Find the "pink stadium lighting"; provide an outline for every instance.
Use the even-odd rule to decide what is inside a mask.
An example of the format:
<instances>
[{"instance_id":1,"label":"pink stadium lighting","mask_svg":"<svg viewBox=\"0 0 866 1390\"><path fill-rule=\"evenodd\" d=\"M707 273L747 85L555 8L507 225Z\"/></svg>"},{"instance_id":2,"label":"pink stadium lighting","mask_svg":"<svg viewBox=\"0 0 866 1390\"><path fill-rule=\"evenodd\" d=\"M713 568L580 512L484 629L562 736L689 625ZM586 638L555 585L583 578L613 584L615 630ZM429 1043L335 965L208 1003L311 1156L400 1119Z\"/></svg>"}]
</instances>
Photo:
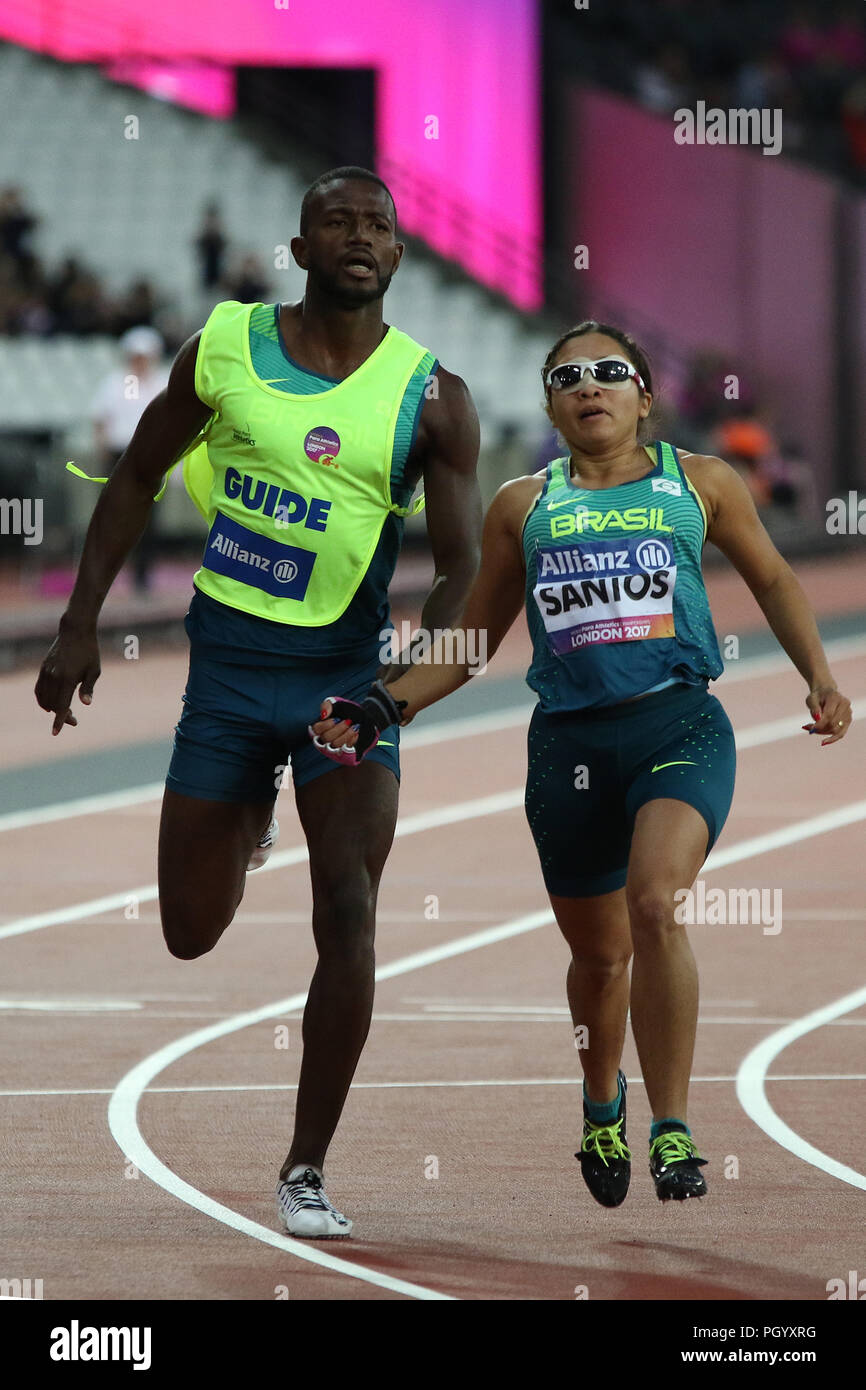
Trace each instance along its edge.
<instances>
[{"instance_id":1,"label":"pink stadium lighting","mask_svg":"<svg viewBox=\"0 0 866 1390\"><path fill-rule=\"evenodd\" d=\"M438 0L437 5L407 7L398 0L359 6L352 0L331 0L324 15L321 5L282 0L253 5L247 0L221 0L216 12L210 0L186 0L181 8L169 0L152 0L144 9L138 0L78 0L74 6L48 6L41 0L1 0L0 37L66 61L104 64L109 74L141 86L154 95L225 118L233 113L231 68L236 65L351 66L375 68L378 80L376 145L379 170L392 186L403 226L528 311L541 305L541 206L538 18L536 0Z\"/></svg>"}]
</instances>

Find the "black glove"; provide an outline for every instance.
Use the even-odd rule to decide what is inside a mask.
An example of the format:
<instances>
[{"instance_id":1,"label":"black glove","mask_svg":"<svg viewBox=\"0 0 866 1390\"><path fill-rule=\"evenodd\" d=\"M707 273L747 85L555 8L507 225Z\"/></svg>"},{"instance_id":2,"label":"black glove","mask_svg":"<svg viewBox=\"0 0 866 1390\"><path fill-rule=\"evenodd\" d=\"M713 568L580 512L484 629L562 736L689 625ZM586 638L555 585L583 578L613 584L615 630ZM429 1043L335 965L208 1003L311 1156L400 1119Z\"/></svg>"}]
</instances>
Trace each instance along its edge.
<instances>
[{"instance_id":1,"label":"black glove","mask_svg":"<svg viewBox=\"0 0 866 1390\"><path fill-rule=\"evenodd\" d=\"M389 727L400 722L408 701L395 701L381 680L376 680L361 703L339 697L327 697L323 704L330 704L330 712L325 716L338 721L347 720L358 733L357 742L352 746L333 747L324 739L319 737L309 728L315 747L325 756L343 765L356 766L377 743L382 732Z\"/></svg>"}]
</instances>

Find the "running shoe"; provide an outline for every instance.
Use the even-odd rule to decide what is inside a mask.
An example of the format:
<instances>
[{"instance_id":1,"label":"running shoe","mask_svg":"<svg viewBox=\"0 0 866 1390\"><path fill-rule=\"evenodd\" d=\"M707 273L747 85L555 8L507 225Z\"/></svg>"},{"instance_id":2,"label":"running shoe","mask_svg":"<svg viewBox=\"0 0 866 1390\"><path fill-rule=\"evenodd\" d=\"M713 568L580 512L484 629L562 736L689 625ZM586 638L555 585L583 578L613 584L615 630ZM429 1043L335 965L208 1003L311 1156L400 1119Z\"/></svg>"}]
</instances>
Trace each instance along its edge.
<instances>
[{"instance_id":1,"label":"running shoe","mask_svg":"<svg viewBox=\"0 0 866 1390\"><path fill-rule=\"evenodd\" d=\"M621 1102L616 1120L606 1125L595 1124L589 1117L585 1100L583 1135L580 1151L574 1155L580 1163L583 1177L594 1198L603 1206L614 1207L622 1203L628 1191L631 1172L631 1155L627 1145L625 1128L626 1118L626 1095L627 1085L625 1075L620 1070L618 1076L622 1089Z\"/></svg>"},{"instance_id":2,"label":"running shoe","mask_svg":"<svg viewBox=\"0 0 866 1390\"><path fill-rule=\"evenodd\" d=\"M699 1156L696 1145L690 1136L682 1129L677 1128L664 1131L650 1142L650 1171L655 1183L657 1195L661 1201L674 1200L679 1201L694 1197L701 1197L707 1193L706 1182L699 1169L708 1162Z\"/></svg>"},{"instance_id":3,"label":"running shoe","mask_svg":"<svg viewBox=\"0 0 866 1390\"><path fill-rule=\"evenodd\" d=\"M277 1185L277 1209L278 1215L288 1234L297 1237L323 1239L345 1237L351 1234L353 1223L334 1207L324 1192L322 1175L316 1168L297 1166Z\"/></svg>"},{"instance_id":4,"label":"running shoe","mask_svg":"<svg viewBox=\"0 0 866 1390\"><path fill-rule=\"evenodd\" d=\"M252 853L246 871L250 872L262 867L267 861L273 848L279 838L279 826L276 817L274 816Z\"/></svg>"}]
</instances>

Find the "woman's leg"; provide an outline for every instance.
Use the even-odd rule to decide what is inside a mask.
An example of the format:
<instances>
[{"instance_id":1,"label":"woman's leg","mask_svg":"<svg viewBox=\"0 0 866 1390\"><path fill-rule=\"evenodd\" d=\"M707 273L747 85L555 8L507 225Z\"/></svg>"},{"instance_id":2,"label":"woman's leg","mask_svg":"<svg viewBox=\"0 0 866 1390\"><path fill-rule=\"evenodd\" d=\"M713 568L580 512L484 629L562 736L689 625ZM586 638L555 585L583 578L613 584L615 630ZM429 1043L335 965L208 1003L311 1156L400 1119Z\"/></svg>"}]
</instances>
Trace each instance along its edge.
<instances>
[{"instance_id":1,"label":"woman's leg","mask_svg":"<svg viewBox=\"0 0 866 1390\"><path fill-rule=\"evenodd\" d=\"M621 889L600 896L581 898L549 896L560 929L572 953L567 973L567 995L577 1042L587 1044L578 1047L588 1099L602 1104L616 1099L618 1092L617 1075L623 1048L629 1003L628 965L632 950L625 890Z\"/></svg>"},{"instance_id":2,"label":"woman's leg","mask_svg":"<svg viewBox=\"0 0 866 1390\"><path fill-rule=\"evenodd\" d=\"M665 798L645 802L636 814L625 893L634 949L631 989L631 1022L653 1119L676 1118L687 1124L687 1102L695 1039L698 1004L697 970L685 928L674 920L675 890L691 888L707 855L708 826L699 812L683 801Z\"/></svg>"}]
</instances>

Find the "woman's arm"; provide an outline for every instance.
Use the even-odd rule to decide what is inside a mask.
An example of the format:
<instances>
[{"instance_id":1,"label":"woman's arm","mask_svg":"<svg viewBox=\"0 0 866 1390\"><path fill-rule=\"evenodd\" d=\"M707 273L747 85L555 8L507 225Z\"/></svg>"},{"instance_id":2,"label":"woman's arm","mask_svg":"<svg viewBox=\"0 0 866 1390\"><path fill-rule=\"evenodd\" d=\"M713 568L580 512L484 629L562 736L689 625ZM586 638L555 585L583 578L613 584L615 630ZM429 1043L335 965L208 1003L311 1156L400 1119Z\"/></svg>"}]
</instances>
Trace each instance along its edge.
<instances>
[{"instance_id":1,"label":"woman's arm","mask_svg":"<svg viewBox=\"0 0 866 1390\"><path fill-rule=\"evenodd\" d=\"M405 673L387 682L387 691L393 700L408 702L400 723L406 724L420 711L458 689L494 655L522 607L525 575L519 529L532 500L539 490L541 480L522 478L506 483L493 498L484 523L480 569L468 596L459 627L430 646L422 662L411 665ZM339 723L324 716L312 728L313 732L334 747L353 746L358 737L346 719ZM481 667L453 659L454 650L481 654Z\"/></svg>"},{"instance_id":2,"label":"woman's arm","mask_svg":"<svg viewBox=\"0 0 866 1390\"><path fill-rule=\"evenodd\" d=\"M708 515L707 537L726 555L744 579L766 617L770 627L808 686L806 702L815 721L814 732L829 735L822 743L834 743L844 736L851 722L851 703L839 692L827 662L816 623L804 591L790 566L777 550L762 523L746 484L731 467L718 458L693 455L684 458L685 469L706 504Z\"/></svg>"}]
</instances>

